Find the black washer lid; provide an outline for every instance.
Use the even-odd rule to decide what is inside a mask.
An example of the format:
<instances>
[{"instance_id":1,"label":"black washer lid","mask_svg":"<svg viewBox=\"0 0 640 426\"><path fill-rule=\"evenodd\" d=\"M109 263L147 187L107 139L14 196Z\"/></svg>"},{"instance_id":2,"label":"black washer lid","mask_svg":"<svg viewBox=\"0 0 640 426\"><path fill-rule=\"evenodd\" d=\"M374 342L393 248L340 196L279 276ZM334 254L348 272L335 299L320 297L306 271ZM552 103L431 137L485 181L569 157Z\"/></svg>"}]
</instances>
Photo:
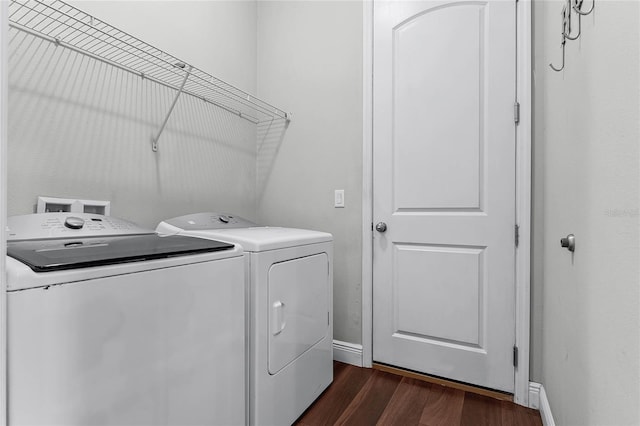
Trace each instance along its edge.
<instances>
[{"instance_id":1,"label":"black washer lid","mask_svg":"<svg viewBox=\"0 0 640 426\"><path fill-rule=\"evenodd\" d=\"M181 236L165 236L161 237L156 234L84 238L78 239L37 240L14 242L7 243L7 255L16 259L27 265L35 272L45 272L83 268L167 258L227 250L232 249L234 245L217 241Z\"/></svg>"}]
</instances>

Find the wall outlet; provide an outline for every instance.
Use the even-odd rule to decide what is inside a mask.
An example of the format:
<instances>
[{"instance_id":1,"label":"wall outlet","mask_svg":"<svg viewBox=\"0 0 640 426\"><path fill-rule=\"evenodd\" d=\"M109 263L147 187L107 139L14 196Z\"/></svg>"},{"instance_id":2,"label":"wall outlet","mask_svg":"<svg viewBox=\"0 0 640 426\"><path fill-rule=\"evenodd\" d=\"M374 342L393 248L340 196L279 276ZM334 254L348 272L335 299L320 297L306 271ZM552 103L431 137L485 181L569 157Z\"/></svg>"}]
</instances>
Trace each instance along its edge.
<instances>
[{"instance_id":1,"label":"wall outlet","mask_svg":"<svg viewBox=\"0 0 640 426\"><path fill-rule=\"evenodd\" d=\"M342 189L340 190L335 190L334 197L334 207L337 208L344 208L345 206L344 190Z\"/></svg>"}]
</instances>

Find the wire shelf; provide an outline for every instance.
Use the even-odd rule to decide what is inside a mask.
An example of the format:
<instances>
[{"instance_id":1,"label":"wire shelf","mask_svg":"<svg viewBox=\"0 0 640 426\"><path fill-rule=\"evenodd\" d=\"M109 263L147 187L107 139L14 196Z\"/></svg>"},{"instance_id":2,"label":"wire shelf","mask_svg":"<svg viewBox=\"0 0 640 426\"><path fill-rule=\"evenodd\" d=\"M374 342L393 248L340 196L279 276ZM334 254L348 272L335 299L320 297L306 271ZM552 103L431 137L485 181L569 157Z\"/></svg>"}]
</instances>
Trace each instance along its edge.
<instances>
[{"instance_id":1,"label":"wire shelf","mask_svg":"<svg viewBox=\"0 0 640 426\"><path fill-rule=\"evenodd\" d=\"M183 61L60 0L49 1L33 0L10 0L9 5L9 24L11 28L22 31L98 60L175 90L201 99L239 116L256 124L277 119L290 120L290 115L284 111L245 92L205 72L187 64Z\"/></svg>"}]
</instances>

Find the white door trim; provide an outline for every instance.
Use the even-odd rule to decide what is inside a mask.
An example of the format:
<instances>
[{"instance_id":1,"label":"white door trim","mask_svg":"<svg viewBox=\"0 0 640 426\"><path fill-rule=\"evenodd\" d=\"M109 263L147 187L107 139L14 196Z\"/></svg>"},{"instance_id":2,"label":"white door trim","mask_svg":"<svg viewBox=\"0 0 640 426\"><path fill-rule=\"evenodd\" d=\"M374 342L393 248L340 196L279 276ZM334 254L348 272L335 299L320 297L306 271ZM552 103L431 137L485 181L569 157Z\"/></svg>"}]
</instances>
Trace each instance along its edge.
<instances>
[{"instance_id":1,"label":"white door trim","mask_svg":"<svg viewBox=\"0 0 640 426\"><path fill-rule=\"evenodd\" d=\"M373 241L372 237L373 203L373 106L373 0L363 0L363 7L363 182L362 195L363 199L362 212L362 312L361 322L362 326L362 359L363 367L372 367L373 299Z\"/></svg>"},{"instance_id":2,"label":"white door trim","mask_svg":"<svg viewBox=\"0 0 640 426\"><path fill-rule=\"evenodd\" d=\"M520 241L516 253L516 345L518 349L518 365L515 372L515 383L514 402L524 406L529 406L530 332L530 259L531 199L531 185L532 181L531 172L531 137L532 133L531 110L532 100L531 96L532 66L531 60L532 48L532 29L531 0L520 0L517 4L517 85L516 92L520 108L520 121L516 129L516 219L520 229Z\"/></svg>"},{"instance_id":3,"label":"white door trim","mask_svg":"<svg viewBox=\"0 0 640 426\"><path fill-rule=\"evenodd\" d=\"M529 391L530 281L531 174L531 62L532 40L531 0L520 0L517 5L517 95L520 106L520 121L516 131L517 148L516 181L516 219L520 227L520 236L519 247L516 253L516 341L519 351L518 367L515 372L515 383L514 402L528 407ZM373 248L372 243L373 197L372 189L373 169L373 158L372 154L373 140L372 128L373 122L372 94L373 90L373 1L365 0L363 4L363 189L362 230L363 234L362 273L362 365L369 368L372 364L373 268Z\"/></svg>"},{"instance_id":4,"label":"white door trim","mask_svg":"<svg viewBox=\"0 0 640 426\"><path fill-rule=\"evenodd\" d=\"M7 207L7 149L8 75L7 53L8 47L8 2L0 0L0 384L0 425L7 425L7 415L6 404L7 400L6 389L7 377L6 372L7 348L6 344L7 340L6 277L6 235L4 231L6 227Z\"/></svg>"}]
</instances>

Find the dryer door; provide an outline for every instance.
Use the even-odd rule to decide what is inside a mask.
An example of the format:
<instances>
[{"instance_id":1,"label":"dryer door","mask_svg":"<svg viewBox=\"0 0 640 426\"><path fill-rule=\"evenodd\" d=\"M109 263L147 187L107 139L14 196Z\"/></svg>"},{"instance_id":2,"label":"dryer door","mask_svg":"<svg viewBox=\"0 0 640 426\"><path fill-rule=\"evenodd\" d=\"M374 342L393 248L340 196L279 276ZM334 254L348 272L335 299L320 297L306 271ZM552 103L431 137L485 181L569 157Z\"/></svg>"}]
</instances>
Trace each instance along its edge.
<instances>
[{"instance_id":1,"label":"dryer door","mask_svg":"<svg viewBox=\"0 0 640 426\"><path fill-rule=\"evenodd\" d=\"M269 356L268 365L270 374L274 375L324 338L328 329L329 268L328 264L329 260L326 253L318 254L273 264L269 270L268 281L269 305Z\"/></svg>"}]
</instances>

